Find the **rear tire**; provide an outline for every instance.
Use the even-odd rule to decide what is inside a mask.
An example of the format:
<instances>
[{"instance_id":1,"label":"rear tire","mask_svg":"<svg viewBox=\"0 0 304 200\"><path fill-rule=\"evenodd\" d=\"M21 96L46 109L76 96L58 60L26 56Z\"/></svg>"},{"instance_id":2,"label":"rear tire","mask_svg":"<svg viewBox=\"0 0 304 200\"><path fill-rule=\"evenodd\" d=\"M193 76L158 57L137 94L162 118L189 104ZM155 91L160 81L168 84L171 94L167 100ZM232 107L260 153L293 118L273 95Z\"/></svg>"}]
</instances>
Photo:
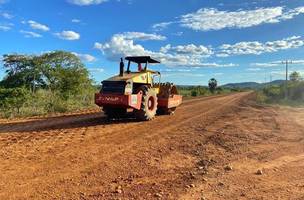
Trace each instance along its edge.
<instances>
[{"instance_id":1,"label":"rear tire","mask_svg":"<svg viewBox=\"0 0 304 200\"><path fill-rule=\"evenodd\" d=\"M126 116L127 110L125 108L121 108L107 107L103 107L103 109L102 109L104 113L107 117L109 119L115 119L124 118Z\"/></svg>"},{"instance_id":2,"label":"rear tire","mask_svg":"<svg viewBox=\"0 0 304 200\"><path fill-rule=\"evenodd\" d=\"M155 117L157 109L157 95L153 89L148 87L149 86L141 86L139 90L143 93L141 106L140 110L134 110L135 116L137 119L145 121L151 120Z\"/></svg>"},{"instance_id":3,"label":"rear tire","mask_svg":"<svg viewBox=\"0 0 304 200\"><path fill-rule=\"evenodd\" d=\"M159 115L173 115L176 109L176 107L172 107L174 108L158 108L157 113Z\"/></svg>"}]
</instances>

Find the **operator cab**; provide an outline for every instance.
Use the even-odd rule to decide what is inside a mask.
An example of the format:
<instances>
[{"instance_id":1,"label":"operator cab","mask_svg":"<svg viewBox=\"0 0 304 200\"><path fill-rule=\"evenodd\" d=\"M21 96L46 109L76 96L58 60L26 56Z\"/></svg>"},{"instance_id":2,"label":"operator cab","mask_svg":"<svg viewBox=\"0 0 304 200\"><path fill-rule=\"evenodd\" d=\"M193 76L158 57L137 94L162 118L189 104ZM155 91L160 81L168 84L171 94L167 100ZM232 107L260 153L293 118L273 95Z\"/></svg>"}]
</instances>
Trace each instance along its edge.
<instances>
[{"instance_id":1,"label":"operator cab","mask_svg":"<svg viewBox=\"0 0 304 200\"><path fill-rule=\"evenodd\" d=\"M159 74L159 72L155 72L150 70L148 70L148 62L150 64L160 63L160 62L154 59L153 59L149 56L134 56L130 57L127 57L124 59L128 61L128 64L126 72L128 74L132 73L131 72L131 63L133 63L137 64L137 72L148 71L154 73ZM143 66L144 64L144 68Z\"/></svg>"}]
</instances>

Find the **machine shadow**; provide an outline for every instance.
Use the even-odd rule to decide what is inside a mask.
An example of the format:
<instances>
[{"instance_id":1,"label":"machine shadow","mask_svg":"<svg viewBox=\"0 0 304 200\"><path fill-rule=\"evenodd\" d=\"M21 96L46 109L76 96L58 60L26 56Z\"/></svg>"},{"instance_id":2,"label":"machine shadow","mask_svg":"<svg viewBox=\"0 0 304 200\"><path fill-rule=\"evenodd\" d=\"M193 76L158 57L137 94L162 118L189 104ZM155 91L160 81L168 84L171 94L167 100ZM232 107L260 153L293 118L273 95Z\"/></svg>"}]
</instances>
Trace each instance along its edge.
<instances>
[{"instance_id":1,"label":"machine shadow","mask_svg":"<svg viewBox=\"0 0 304 200\"><path fill-rule=\"evenodd\" d=\"M83 128L103 125L105 126L114 124L127 123L134 123L139 121L132 116L133 115L129 115L124 118L119 119L111 120L107 118L101 113L91 113L87 114L75 115L67 116L63 116L49 117L44 119L40 119L24 122L17 122L2 124L0 124L0 133L17 132L21 132L19 133L25 132L38 131L36 132L43 131L47 131L61 129Z\"/></svg>"}]
</instances>

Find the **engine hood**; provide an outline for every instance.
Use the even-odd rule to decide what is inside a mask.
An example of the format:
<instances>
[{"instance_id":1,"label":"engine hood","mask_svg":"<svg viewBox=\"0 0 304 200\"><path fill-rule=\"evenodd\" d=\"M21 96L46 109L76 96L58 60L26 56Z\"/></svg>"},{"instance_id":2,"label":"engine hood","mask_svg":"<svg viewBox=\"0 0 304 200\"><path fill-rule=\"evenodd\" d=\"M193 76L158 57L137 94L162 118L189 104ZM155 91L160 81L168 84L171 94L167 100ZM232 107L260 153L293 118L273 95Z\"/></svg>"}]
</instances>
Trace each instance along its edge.
<instances>
[{"instance_id":1,"label":"engine hood","mask_svg":"<svg viewBox=\"0 0 304 200\"><path fill-rule=\"evenodd\" d=\"M110 79L104 80L107 81L126 81L131 80L141 75L141 73L137 72L134 72L130 73L124 73L124 75L122 76L117 75L109 78Z\"/></svg>"}]
</instances>

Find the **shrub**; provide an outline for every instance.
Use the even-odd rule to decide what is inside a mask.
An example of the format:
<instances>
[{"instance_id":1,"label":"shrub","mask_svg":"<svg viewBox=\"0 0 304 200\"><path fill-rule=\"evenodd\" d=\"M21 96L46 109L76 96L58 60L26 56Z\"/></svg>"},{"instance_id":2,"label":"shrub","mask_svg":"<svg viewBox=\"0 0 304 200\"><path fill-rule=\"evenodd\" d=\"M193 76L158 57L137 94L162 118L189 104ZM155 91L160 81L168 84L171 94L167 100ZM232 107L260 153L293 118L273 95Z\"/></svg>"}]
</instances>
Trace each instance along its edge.
<instances>
[{"instance_id":1,"label":"shrub","mask_svg":"<svg viewBox=\"0 0 304 200\"><path fill-rule=\"evenodd\" d=\"M289 81L287 91L288 97L289 98L285 99L285 92L286 88L285 84L279 85L280 86L276 85L269 86L258 91L257 95L257 99L259 102L266 103L276 103L293 106L294 105L303 105L304 97L304 81L297 80L299 81Z\"/></svg>"},{"instance_id":2,"label":"shrub","mask_svg":"<svg viewBox=\"0 0 304 200\"><path fill-rule=\"evenodd\" d=\"M191 92L191 96L194 97L195 97L199 94L197 94L197 90L192 90Z\"/></svg>"},{"instance_id":3,"label":"shrub","mask_svg":"<svg viewBox=\"0 0 304 200\"><path fill-rule=\"evenodd\" d=\"M304 83L303 81L301 82L297 82L289 84L288 91L289 89L289 99L296 101L303 101L304 99Z\"/></svg>"},{"instance_id":4,"label":"shrub","mask_svg":"<svg viewBox=\"0 0 304 200\"><path fill-rule=\"evenodd\" d=\"M257 102L261 103L265 103L268 102L268 97L262 92L261 91L257 92L257 94L256 99L257 97Z\"/></svg>"},{"instance_id":5,"label":"shrub","mask_svg":"<svg viewBox=\"0 0 304 200\"><path fill-rule=\"evenodd\" d=\"M263 93L267 96L273 100L280 100L278 99L282 98L283 94L282 87L275 85L271 86L270 86L263 89Z\"/></svg>"},{"instance_id":6,"label":"shrub","mask_svg":"<svg viewBox=\"0 0 304 200\"><path fill-rule=\"evenodd\" d=\"M3 113L7 116L9 115L10 117L13 113L17 112L17 114L20 114L20 110L27 102L30 97L29 92L27 89L23 88L1 88L0 91L0 107Z\"/></svg>"}]
</instances>

